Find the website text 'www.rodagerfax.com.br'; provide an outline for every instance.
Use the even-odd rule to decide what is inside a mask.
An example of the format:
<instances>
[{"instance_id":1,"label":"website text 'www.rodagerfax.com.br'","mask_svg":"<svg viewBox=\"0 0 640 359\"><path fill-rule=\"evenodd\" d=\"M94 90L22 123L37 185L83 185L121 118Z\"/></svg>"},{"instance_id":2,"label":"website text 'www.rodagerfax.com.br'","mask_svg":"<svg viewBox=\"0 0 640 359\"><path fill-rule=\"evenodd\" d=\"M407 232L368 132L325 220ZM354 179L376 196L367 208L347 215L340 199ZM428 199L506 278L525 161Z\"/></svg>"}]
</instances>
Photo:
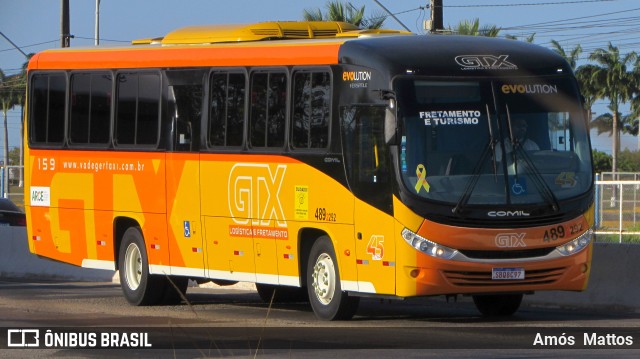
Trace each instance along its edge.
<instances>
[{"instance_id":1,"label":"website text 'www.rodagerfax.com.br'","mask_svg":"<svg viewBox=\"0 0 640 359\"><path fill-rule=\"evenodd\" d=\"M108 171L113 172L140 172L145 170L145 164L139 161L135 161L138 163L130 162L100 161L96 161L89 159L81 161L63 161L63 168L71 170L80 170L96 172Z\"/></svg>"}]
</instances>

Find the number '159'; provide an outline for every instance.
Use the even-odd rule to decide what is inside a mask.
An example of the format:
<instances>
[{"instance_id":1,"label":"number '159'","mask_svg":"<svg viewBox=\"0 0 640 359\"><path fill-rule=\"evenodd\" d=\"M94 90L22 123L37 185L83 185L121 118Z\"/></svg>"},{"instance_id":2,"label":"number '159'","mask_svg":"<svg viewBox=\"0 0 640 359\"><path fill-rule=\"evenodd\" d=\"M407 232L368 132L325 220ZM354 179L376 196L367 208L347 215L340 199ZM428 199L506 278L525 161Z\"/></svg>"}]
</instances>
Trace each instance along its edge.
<instances>
[{"instance_id":1,"label":"number '159'","mask_svg":"<svg viewBox=\"0 0 640 359\"><path fill-rule=\"evenodd\" d=\"M55 158L38 158L37 161L38 170L42 170L45 171L49 170L51 171L55 170Z\"/></svg>"}]
</instances>

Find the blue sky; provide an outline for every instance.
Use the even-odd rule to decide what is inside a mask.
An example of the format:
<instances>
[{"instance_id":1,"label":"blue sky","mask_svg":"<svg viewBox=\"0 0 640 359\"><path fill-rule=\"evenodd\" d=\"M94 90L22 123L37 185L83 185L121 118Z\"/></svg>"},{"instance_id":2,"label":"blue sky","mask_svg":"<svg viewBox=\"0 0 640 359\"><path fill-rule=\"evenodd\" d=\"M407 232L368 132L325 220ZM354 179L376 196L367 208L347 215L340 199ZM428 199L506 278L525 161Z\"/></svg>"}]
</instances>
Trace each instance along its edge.
<instances>
[{"instance_id":1,"label":"blue sky","mask_svg":"<svg viewBox=\"0 0 640 359\"><path fill-rule=\"evenodd\" d=\"M552 39L560 42L565 48L570 49L579 44L584 48L583 59L596 48L606 48L609 41L620 48L621 52L640 51L640 0L443 0L445 27L454 26L461 20L479 18L481 24L492 24L502 28L501 36L508 34L525 37L535 32L534 43L548 47ZM100 0L100 30L101 46L124 45L132 39L161 36L176 28L193 25L233 23L247 23L276 20L300 20L304 9L324 8L326 0L237 0L233 1L205 0ZM0 31L28 53L58 47L60 43L60 0L0 0ZM95 0L70 0L72 46L94 46ZM428 0L379 0L412 31L421 34L423 20L429 19ZM8 75L18 72L24 60L23 56L0 36L0 68ZM15 111L9 114L10 146L18 146L20 113ZM350 2L357 7L365 5L368 13L385 14L373 0L354 0ZM608 138L593 138L596 149L610 153ZM637 148L637 138L624 136L622 145L634 150ZM598 114L607 112L606 101L601 101L592 109ZM400 25L389 17L384 27L401 29Z\"/></svg>"}]
</instances>

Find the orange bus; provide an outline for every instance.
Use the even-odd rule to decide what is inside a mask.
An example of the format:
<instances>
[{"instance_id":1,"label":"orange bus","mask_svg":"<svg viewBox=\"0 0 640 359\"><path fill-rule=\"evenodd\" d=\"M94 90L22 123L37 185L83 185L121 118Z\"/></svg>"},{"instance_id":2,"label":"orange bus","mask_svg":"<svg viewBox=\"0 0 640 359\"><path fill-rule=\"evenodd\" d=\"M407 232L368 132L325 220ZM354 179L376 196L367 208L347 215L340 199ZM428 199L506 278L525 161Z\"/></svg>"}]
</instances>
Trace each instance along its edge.
<instances>
[{"instance_id":1,"label":"orange bus","mask_svg":"<svg viewBox=\"0 0 640 359\"><path fill-rule=\"evenodd\" d=\"M26 145L26 206L29 248L36 255L84 267L118 270L124 295L133 306L180 302L189 278L219 283L254 282L263 300L308 299L318 319L348 319L355 314L360 297L398 298L443 295L471 295L482 315L510 315L519 309L523 295L546 290L584 291L590 271L594 223L592 162L587 124L576 82L568 64L553 51L523 42L493 38L450 36L421 36L390 30L362 30L339 22L272 22L255 24L196 27L175 30L162 38L138 40L128 47L59 49L40 52L29 61Z\"/></svg>"}]
</instances>

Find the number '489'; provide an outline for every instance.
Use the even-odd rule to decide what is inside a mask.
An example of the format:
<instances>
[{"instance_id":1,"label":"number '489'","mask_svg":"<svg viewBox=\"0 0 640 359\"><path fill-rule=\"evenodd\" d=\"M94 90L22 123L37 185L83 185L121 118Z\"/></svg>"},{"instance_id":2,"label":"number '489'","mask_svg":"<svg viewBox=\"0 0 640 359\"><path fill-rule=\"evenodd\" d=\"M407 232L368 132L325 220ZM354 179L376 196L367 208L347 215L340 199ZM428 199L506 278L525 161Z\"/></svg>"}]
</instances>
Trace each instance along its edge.
<instances>
[{"instance_id":1,"label":"number '489'","mask_svg":"<svg viewBox=\"0 0 640 359\"><path fill-rule=\"evenodd\" d=\"M564 238L565 236L565 231L563 226L558 226L553 228L552 228L545 231L543 239L544 242L556 241L560 238Z\"/></svg>"}]
</instances>

